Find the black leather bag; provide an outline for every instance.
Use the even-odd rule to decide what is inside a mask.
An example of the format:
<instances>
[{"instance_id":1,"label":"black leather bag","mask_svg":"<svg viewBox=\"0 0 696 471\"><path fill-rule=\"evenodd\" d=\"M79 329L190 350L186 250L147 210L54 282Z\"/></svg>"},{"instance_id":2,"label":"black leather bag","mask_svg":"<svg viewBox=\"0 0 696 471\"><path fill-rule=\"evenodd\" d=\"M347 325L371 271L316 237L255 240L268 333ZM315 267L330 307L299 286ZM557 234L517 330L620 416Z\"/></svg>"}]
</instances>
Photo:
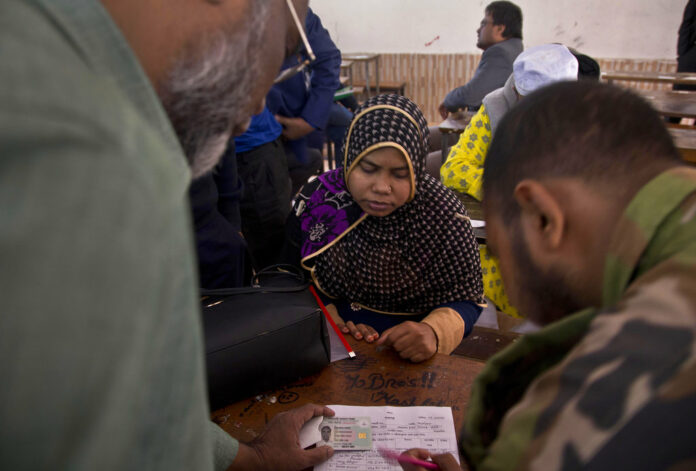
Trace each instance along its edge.
<instances>
[{"instance_id":1,"label":"black leather bag","mask_svg":"<svg viewBox=\"0 0 696 471\"><path fill-rule=\"evenodd\" d=\"M316 373L329 363L330 349L326 321L302 275L290 272L264 269L256 276L252 287L202 291L202 312L204 329L209 398L211 409L215 410L231 403Z\"/></svg>"}]
</instances>

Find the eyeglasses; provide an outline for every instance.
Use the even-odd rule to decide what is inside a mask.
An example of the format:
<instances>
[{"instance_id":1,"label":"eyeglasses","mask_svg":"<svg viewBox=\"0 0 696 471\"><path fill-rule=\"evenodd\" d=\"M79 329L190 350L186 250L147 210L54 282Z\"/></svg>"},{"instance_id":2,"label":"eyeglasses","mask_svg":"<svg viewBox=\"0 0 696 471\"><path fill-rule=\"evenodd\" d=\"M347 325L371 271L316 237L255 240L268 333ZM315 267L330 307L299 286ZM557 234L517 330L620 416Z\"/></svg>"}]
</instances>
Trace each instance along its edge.
<instances>
[{"instance_id":1,"label":"eyeglasses","mask_svg":"<svg viewBox=\"0 0 696 471\"><path fill-rule=\"evenodd\" d=\"M301 71L307 66L316 60L316 58L306 36L303 25L300 22L293 4L292 5L292 0L286 0L289 9L300 36L305 50L308 57L304 61L298 52L298 59L300 62L295 66L282 70L273 82L275 84L282 82L292 77Z\"/></svg>"}]
</instances>

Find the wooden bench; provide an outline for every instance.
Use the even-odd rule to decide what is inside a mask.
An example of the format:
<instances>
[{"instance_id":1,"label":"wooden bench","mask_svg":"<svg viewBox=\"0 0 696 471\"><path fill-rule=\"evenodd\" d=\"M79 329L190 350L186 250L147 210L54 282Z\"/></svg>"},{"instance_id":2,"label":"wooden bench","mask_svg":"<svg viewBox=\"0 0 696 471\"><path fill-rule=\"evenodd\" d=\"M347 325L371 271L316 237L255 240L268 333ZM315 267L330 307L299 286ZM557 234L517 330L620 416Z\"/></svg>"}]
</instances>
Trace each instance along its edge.
<instances>
[{"instance_id":1,"label":"wooden bench","mask_svg":"<svg viewBox=\"0 0 696 471\"><path fill-rule=\"evenodd\" d=\"M390 93L388 92L396 93L401 95L405 95L405 89L408 83L404 81L388 81L380 80L379 85L380 90L378 91L381 93ZM365 81L355 81L353 86L358 85L356 86L366 87ZM372 81L370 84L370 92L374 91L376 92L375 84Z\"/></svg>"}]
</instances>

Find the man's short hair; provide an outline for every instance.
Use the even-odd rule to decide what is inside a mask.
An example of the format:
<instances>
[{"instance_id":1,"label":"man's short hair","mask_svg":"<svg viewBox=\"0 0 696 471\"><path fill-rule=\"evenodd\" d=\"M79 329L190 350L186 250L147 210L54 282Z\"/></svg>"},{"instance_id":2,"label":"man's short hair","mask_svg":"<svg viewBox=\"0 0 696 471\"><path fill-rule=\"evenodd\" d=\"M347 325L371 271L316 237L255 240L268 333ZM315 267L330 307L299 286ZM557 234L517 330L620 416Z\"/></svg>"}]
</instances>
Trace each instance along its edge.
<instances>
[{"instance_id":1,"label":"man's short hair","mask_svg":"<svg viewBox=\"0 0 696 471\"><path fill-rule=\"evenodd\" d=\"M661 117L644 99L624 88L588 81L556 83L543 88L524 98L504 116L497 129L484 163L483 190L487 208L493 205L504 220L517 219L520 209L514 198L514 189L519 182L527 178L539 180L546 178L576 177L619 197L630 197L647 182L666 169L681 164L681 158Z\"/></svg>"},{"instance_id":2,"label":"man's short hair","mask_svg":"<svg viewBox=\"0 0 696 471\"><path fill-rule=\"evenodd\" d=\"M487 6L484 13L491 15L494 25L504 25L505 29L503 33L503 37L508 38L517 38L522 39L522 12L520 8L512 2L506 1L494 1Z\"/></svg>"}]
</instances>

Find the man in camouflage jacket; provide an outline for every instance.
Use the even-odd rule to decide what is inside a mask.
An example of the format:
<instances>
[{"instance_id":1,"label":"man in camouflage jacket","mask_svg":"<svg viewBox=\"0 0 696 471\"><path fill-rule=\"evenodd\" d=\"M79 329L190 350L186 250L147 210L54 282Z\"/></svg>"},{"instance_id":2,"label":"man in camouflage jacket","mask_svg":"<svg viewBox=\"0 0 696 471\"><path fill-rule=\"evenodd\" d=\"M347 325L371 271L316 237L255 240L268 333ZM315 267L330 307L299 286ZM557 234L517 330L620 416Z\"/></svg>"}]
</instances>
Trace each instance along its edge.
<instances>
[{"instance_id":1,"label":"man in camouflage jacket","mask_svg":"<svg viewBox=\"0 0 696 471\"><path fill-rule=\"evenodd\" d=\"M479 470L696 469L696 178L696 169L683 164L662 121L648 105L627 90L594 83L560 83L531 94L505 117L491 146L484 172L484 199L489 245L496 252L512 303L543 327L492 358L474 385L461 438L461 450L471 468ZM450 455L432 456L443 470L459 469ZM415 450L410 453L423 458L430 456L425 450Z\"/></svg>"}]
</instances>

